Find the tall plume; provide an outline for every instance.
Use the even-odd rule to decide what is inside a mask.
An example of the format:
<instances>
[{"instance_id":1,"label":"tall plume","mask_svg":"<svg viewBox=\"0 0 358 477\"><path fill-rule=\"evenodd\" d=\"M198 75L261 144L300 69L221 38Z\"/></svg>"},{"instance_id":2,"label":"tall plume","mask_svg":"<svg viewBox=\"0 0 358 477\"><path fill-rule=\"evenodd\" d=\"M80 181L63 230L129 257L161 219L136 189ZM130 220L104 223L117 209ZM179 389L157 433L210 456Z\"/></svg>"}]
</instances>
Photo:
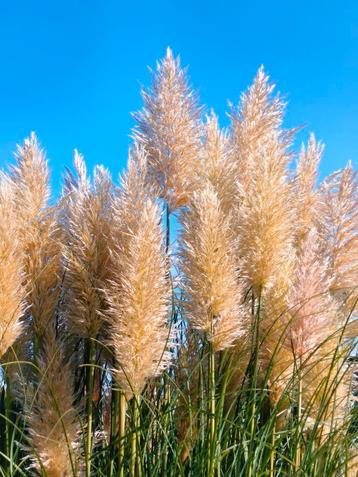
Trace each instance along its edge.
<instances>
[{"instance_id":1,"label":"tall plume","mask_svg":"<svg viewBox=\"0 0 358 477\"><path fill-rule=\"evenodd\" d=\"M74 406L73 379L71 362L66 360L62 343L56 339L54 329L48 327L38 363L39 377L39 383L31 392L32 399L29 399L26 412L32 462L31 467L41 475L44 469L48 477L68 477L81 475L80 455L79 451L80 429L78 414Z\"/></svg>"},{"instance_id":2,"label":"tall plume","mask_svg":"<svg viewBox=\"0 0 358 477\"><path fill-rule=\"evenodd\" d=\"M114 376L121 389L129 396L133 393L138 395L150 378L157 375L169 364L171 357L169 350L172 340L167 324L169 289L165 256L163 248L163 236L160 224L159 206L150 196L150 191L145 188L146 164L144 151L139 148L132 150L129 160L128 170L122 179L122 187L119 197L115 200L113 208L113 219L117 240L113 242L112 259L113 277L106 290L109 307L108 318L111 328L109 342L113 349L117 364L114 370Z\"/></svg>"},{"instance_id":3,"label":"tall plume","mask_svg":"<svg viewBox=\"0 0 358 477\"><path fill-rule=\"evenodd\" d=\"M28 315L32 331L40 342L49 322L52 318L58 301L60 288L59 283L61 247L61 242L57 220L57 207L47 207L50 193L49 182L49 174L46 156L45 152L40 146L34 132L30 137L25 140L22 147L18 146L16 157L16 165L12 168L10 178L14 193L17 215L18 231L24 252L24 281L27 291Z\"/></svg>"},{"instance_id":4,"label":"tall plume","mask_svg":"<svg viewBox=\"0 0 358 477\"><path fill-rule=\"evenodd\" d=\"M198 105L198 99L196 93L189 87L185 69L181 68L179 58L174 58L171 50L168 47L166 57L157 64L157 72L153 74L153 81L150 89L142 91L144 106L140 112L134 114L137 124L134 133L135 140L144 147L148 155L148 175L151 181L158 185L162 197L166 200L170 210L174 210L186 204L190 197L195 186L194 179L198 164L198 156L201 140L201 132L200 121L201 109Z\"/></svg>"},{"instance_id":5,"label":"tall plume","mask_svg":"<svg viewBox=\"0 0 358 477\"><path fill-rule=\"evenodd\" d=\"M231 135L233 159L236 164L241 184L246 185L250 178L250 163L256 160L258 153L266 144L271 142L273 131L278 131L282 123L283 104L279 96L272 98L272 93L274 89L275 85L269 83L268 77L261 66L251 87L246 92L241 95L241 100L238 107L231 106L229 114L231 120L230 137Z\"/></svg>"},{"instance_id":6,"label":"tall plume","mask_svg":"<svg viewBox=\"0 0 358 477\"><path fill-rule=\"evenodd\" d=\"M313 227L304 241L301 254L298 259L293 282L289 292L288 307L291 318L289 329L289 346L294 357L299 361L308 360L310 354L329 336L337 329L336 314L336 308L329 294L329 288L330 284L328 272L328 259L322 255L317 231Z\"/></svg>"},{"instance_id":7,"label":"tall plume","mask_svg":"<svg viewBox=\"0 0 358 477\"><path fill-rule=\"evenodd\" d=\"M225 217L217 194L209 184L202 191L195 193L189 209L182 214L181 259L181 264L184 277L184 287L187 297L185 304L187 316L192 326L204 333L212 344L215 351L227 348L243 333L242 311L240 305L242 297L242 291L238 281L237 262L235 256L235 244L231 227L230 216Z\"/></svg>"},{"instance_id":8,"label":"tall plume","mask_svg":"<svg viewBox=\"0 0 358 477\"><path fill-rule=\"evenodd\" d=\"M344 169L333 174L324 181L321 188L321 196L320 219L319 224L324 252L330 257L330 273L332 277L331 291L338 297L347 298L350 306L354 306L358 297L357 289L358 267L358 186L357 175L349 162Z\"/></svg>"},{"instance_id":9,"label":"tall plume","mask_svg":"<svg viewBox=\"0 0 358 477\"><path fill-rule=\"evenodd\" d=\"M23 286L23 250L17 235L16 223L16 212L14 206L14 192L9 181L5 176L1 176L0 181L0 291L0 359L5 353L12 346L20 335L22 330L21 318L24 312L24 306L25 290Z\"/></svg>"},{"instance_id":10,"label":"tall plume","mask_svg":"<svg viewBox=\"0 0 358 477\"><path fill-rule=\"evenodd\" d=\"M238 148L238 159L242 173L239 179L239 188L240 202L237 215L241 269L248 282L256 292L269 284L274 277L280 274L280 270L290 257L292 237L291 190L288 181L288 166L291 156L287 149L289 145L292 131L287 132L280 130L285 105L278 97L270 98L273 86L268 83L268 76L260 69L249 91L243 96L241 109L234 118L235 131L234 142ZM243 139L247 134L247 143Z\"/></svg>"},{"instance_id":11,"label":"tall plume","mask_svg":"<svg viewBox=\"0 0 358 477\"><path fill-rule=\"evenodd\" d=\"M94 183L92 187L87 176L86 167L82 156L75 152L75 167L77 174L77 179L69 173L66 180L63 217L62 221L65 238L64 252L65 280L65 285L68 291L68 308L67 313L69 325L72 332L82 337L89 338L95 338L100 333L103 321L100 314L105 306L103 294L104 283L108 279L110 271L109 260L109 241L111 222L112 183L109 173L102 167L96 167L94 171Z\"/></svg>"}]
</instances>

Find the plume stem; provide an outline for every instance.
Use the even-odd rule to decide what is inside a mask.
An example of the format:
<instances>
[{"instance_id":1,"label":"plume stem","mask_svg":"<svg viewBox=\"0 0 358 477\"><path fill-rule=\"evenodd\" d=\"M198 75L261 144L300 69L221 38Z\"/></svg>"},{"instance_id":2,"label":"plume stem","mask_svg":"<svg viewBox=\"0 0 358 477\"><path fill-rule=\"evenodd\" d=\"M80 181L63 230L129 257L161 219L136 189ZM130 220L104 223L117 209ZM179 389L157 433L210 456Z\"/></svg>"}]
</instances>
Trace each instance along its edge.
<instances>
[{"instance_id":1,"label":"plume stem","mask_svg":"<svg viewBox=\"0 0 358 477\"><path fill-rule=\"evenodd\" d=\"M275 455L276 435L276 424L274 421L272 432L271 446L270 455L270 477L274 477L275 473Z\"/></svg>"},{"instance_id":2,"label":"plume stem","mask_svg":"<svg viewBox=\"0 0 358 477\"><path fill-rule=\"evenodd\" d=\"M11 394L11 388L10 381L7 371L5 379L6 383L6 387L4 395L5 415L5 430L6 428L5 448L6 456L10 457L11 437L10 435L12 422L11 419L11 409L12 405Z\"/></svg>"},{"instance_id":3,"label":"plume stem","mask_svg":"<svg viewBox=\"0 0 358 477\"><path fill-rule=\"evenodd\" d=\"M255 297L253 292L252 297L252 310L254 317L253 342L253 346L252 357L254 369L253 370L251 382L252 405L252 409L250 431L250 442L251 450L253 450L254 444L254 439L256 423L256 416L257 386L259 367L259 360L260 338L260 323L261 301L261 290L258 295L257 304L257 310L255 314ZM254 459L251 459L252 464L249 468L249 477L254 476L253 471Z\"/></svg>"},{"instance_id":4,"label":"plume stem","mask_svg":"<svg viewBox=\"0 0 358 477\"><path fill-rule=\"evenodd\" d=\"M167 263L168 271L168 280L171 280L170 273L170 259L169 255L170 241L170 208L168 203L166 203L165 210L165 218L166 222L165 229L165 255ZM167 433L169 424L169 415L170 393L170 388L169 381L165 373L163 377L164 387L164 397L163 395L165 413L164 420L164 432ZM162 473L163 477L165 477L167 472L167 452L164 452L163 463L163 469ZM171 305L174 306L173 299Z\"/></svg>"},{"instance_id":5,"label":"plume stem","mask_svg":"<svg viewBox=\"0 0 358 477\"><path fill-rule=\"evenodd\" d=\"M110 430L111 456L109 468L109 477L113 476L114 467L115 451L115 445L114 443L116 438L117 430L117 414L119 398L119 393L115 386L114 381L112 383L111 406L111 426Z\"/></svg>"},{"instance_id":6,"label":"plume stem","mask_svg":"<svg viewBox=\"0 0 358 477\"><path fill-rule=\"evenodd\" d=\"M213 346L211 342L209 342L209 360L208 364L209 378L209 427L210 431L209 438L209 448L208 471L208 477L213 477L215 470L215 457L216 451L215 447L216 417L216 407L215 384L215 352Z\"/></svg>"},{"instance_id":7,"label":"plume stem","mask_svg":"<svg viewBox=\"0 0 358 477\"><path fill-rule=\"evenodd\" d=\"M302 358L300 358L299 367L297 371L297 376L298 380L297 387L297 414L296 435L295 458L295 472L298 473L300 468L301 462L301 432L302 410L302 378L301 374L302 370Z\"/></svg>"},{"instance_id":8,"label":"plume stem","mask_svg":"<svg viewBox=\"0 0 358 477\"><path fill-rule=\"evenodd\" d=\"M125 395L122 391L119 394L119 449L118 447L119 452L118 456L119 460L119 470L118 477L124 477L124 463L125 443L124 438L125 440L125 432L126 410L126 402Z\"/></svg>"},{"instance_id":9,"label":"plume stem","mask_svg":"<svg viewBox=\"0 0 358 477\"><path fill-rule=\"evenodd\" d=\"M91 473L91 465L92 443L93 416L93 392L94 388L95 352L96 352L95 343L92 339L89 339L87 344L88 352L88 358L87 381L87 431L86 454L86 477L90 477Z\"/></svg>"},{"instance_id":10,"label":"plume stem","mask_svg":"<svg viewBox=\"0 0 358 477\"><path fill-rule=\"evenodd\" d=\"M139 453L140 419L140 414L139 410L140 404L140 395L136 394L133 398L133 430L131 442L131 450L130 473L130 477L141 477L142 473L141 474L141 469Z\"/></svg>"}]
</instances>

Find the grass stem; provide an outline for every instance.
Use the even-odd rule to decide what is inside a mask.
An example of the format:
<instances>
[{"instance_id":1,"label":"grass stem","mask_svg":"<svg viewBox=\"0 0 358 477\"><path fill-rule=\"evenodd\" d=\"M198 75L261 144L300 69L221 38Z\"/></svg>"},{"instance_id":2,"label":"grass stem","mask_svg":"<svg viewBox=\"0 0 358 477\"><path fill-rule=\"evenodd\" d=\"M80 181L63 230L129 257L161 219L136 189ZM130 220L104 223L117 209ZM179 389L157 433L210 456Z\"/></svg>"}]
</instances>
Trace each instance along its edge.
<instances>
[{"instance_id":1,"label":"grass stem","mask_svg":"<svg viewBox=\"0 0 358 477\"><path fill-rule=\"evenodd\" d=\"M94 385L95 355L96 351L95 342L91 339L89 339L87 344L88 350L88 362L86 386L87 386L87 430L86 453L86 477L90 477L91 473L91 465L93 438L92 440L93 428L93 395Z\"/></svg>"}]
</instances>

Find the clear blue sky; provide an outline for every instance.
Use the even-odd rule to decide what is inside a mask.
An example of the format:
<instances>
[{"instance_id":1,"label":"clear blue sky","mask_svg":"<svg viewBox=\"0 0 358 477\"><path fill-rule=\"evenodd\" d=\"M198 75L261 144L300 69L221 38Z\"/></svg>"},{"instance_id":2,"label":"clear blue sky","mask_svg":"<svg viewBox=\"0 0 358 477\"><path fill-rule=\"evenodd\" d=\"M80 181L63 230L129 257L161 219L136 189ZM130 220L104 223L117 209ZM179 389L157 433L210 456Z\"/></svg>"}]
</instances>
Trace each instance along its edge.
<instances>
[{"instance_id":1,"label":"clear blue sky","mask_svg":"<svg viewBox=\"0 0 358 477\"><path fill-rule=\"evenodd\" d=\"M154 66L156 59L164 55L168 45L181 56L183 64L189 64L192 83L199 91L202 102L217 111L223 125L228 124L225 115L228 99L237 102L241 91L247 87L262 63L289 101L286 126L307 125L299 139L305 139L311 130L326 143L326 153L321 170L325 174L343 166L349 158L357 164L358 152L358 0L264 0L198 1L178 0L156 1L85 0L39 1L0 0L0 167L9 160L16 144L33 130L37 133L50 158L53 177L57 182L64 165L70 165L74 147L84 153L89 166L102 162L116 175L125 165L130 132L133 122L129 113L141 107L139 89L141 84L147 85L150 80L147 65Z\"/></svg>"}]
</instances>

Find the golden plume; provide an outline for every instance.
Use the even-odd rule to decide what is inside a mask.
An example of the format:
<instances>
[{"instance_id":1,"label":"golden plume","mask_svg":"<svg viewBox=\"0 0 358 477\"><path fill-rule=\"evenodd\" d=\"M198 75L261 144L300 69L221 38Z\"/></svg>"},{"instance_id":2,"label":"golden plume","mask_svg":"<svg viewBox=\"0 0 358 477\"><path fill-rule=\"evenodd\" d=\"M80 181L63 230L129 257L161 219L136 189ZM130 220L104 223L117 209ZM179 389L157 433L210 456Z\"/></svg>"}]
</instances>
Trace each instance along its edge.
<instances>
[{"instance_id":1,"label":"golden plume","mask_svg":"<svg viewBox=\"0 0 358 477\"><path fill-rule=\"evenodd\" d=\"M340 302L347 302L347 310L355 306L358 298L357 286L358 274L358 187L357 175L350 162L344 169L333 174L326 179L321 187L321 201L319 227L324 251L330 258L330 272L332 279L331 290Z\"/></svg>"},{"instance_id":2,"label":"golden plume","mask_svg":"<svg viewBox=\"0 0 358 477\"><path fill-rule=\"evenodd\" d=\"M282 124L282 120L284 104L279 96L272 97L272 95L275 85L268 82L269 78L264 71L263 65L261 66L255 78L253 83L247 91L241 95L240 103L238 107L231 106L229 114L231 121L230 134L232 145L233 160L236 164L241 184L245 185L250 179L250 163L255 160L267 143L271 143L273 131L278 131Z\"/></svg>"},{"instance_id":3,"label":"golden plume","mask_svg":"<svg viewBox=\"0 0 358 477\"><path fill-rule=\"evenodd\" d=\"M248 143L240 146L239 165L243 174L239 179L239 188L240 202L237 214L238 241L241 271L248 282L248 286L253 288L256 293L270 283L274 277L280 274L280 270L290 259L292 248L292 198L291 189L288 179L288 165L292 154L287 151L292 131L286 132L280 129L284 110L284 105L278 97L271 98L272 87L268 82L268 76L260 69L255 81L243 98L243 104L236 127L241 131L240 124L244 131L248 128L248 139Z\"/></svg>"},{"instance_id":4,"label":"golden plume","mask_svg":"<svg viewBox=\"0 0 358 477\"><path fill-rule=\"evenodd\" d=\"M39 345L58 303L60 291L61 239L58 223L58 211L56 207L47 207L50 193L49 182L49 173L45 151L40 146L34 133L30 137L26 139L23 146L18 148L16 158L18 163L12 169L11 179L16 197L16 205L19 221L20 236L23 243L24 253L24 278L27 291L28 313L32 330Z\"/></svg>"},{"instance_id":5,"label":"golden plume","mask_svg":"<svg viewBox=\"0 0 358 477\"><path fill-rule=\"evenodd\" d=\"M114 370L114 376L119 386L128 396L132 394L138 395L150 378L159 374L167 367L171 359L170 347L173 341L167 323L169 287L165 254L163 248L163 235L160 224L159 206L150 196L150 192L144 187L146 161L144 151L138 148L132 150L129 160L127 172L122 179L122 189L113 206L113 219L117 241L112 241L112 271L113 275L106 288L106 294L109 308L107 316L111 329L109 336L109 343L113 349L117 364Z\"/></svg>"},{"instance_id":6,"label":"golden plume","mask_svg":"<svg viewBox=\"0 0 358 477\"><path fill-rule=\"evenodd\" d=\"M242 291L238 281L237 262L235 256L235 243L232 233L230 216L225 217L219 198L209 183L203 190L194 194L192 201L188 210L184 211L181 218L183 229L181 236L181 266L184 277L184 288L187 298L184 304L187 316L192 326L204 333L212 344L215 351L227 348L232 345L243 332L243 314L240 305L242 298Z\"/></svg>"},{"instance_id":7,"label":"golden plume","mask_svg":"<svg viewBox=\"0 0 358 477\"><path fill-rule=\"evenodd\" d=\"M16 157L16 165L11 168L10 180L14 191L18 230L24 253L24 282L27 292L28 314L30 328L35 335L37 341L41 341L43 335L57 305L60 291L59 279L60 271L61 243L56 207L47 207L50 192L49 183L49 174L46 156L45 152L40 146L34 132L30 137L25 139L23 147L18 146Z\"/></svg>"},{"instance_id":8,"label":"golden plume","mask_svg":"<svg viewBox=\"0 0 358 477\"><path fill-rule=\"evenodd\" d=\"M0 284L0 359L5 353L12 346L20 335L22 330L22 325L21 320L25 307L24 300L26 292L23 286L23 250L17 234L17 222L16 211L14 205L15 198L13 189L7 177L3 175L0 178Z\"/></svg>"},{"instance_id":9,"label":"golden plume","mask_svg":"<svg viewBox=\"0 0 358 477\"><path fill-rule=\"evenodd\" d=\"M109 240L111 223L112 182L108 171L101 166L97 166L94 171L94 183L92 187L87 175L85 163L82 156L75 151L75 157L74 161L77 174L77 179L70 172L66 179L62 222L65 239L63 255L65 271L65 284L68 302L67 313L69 326L72 332L82 337L89 338L95 338L101 330L103 320L100 315L105 305L102 290L110 272Z\"/></svg>"}]
</instances>

